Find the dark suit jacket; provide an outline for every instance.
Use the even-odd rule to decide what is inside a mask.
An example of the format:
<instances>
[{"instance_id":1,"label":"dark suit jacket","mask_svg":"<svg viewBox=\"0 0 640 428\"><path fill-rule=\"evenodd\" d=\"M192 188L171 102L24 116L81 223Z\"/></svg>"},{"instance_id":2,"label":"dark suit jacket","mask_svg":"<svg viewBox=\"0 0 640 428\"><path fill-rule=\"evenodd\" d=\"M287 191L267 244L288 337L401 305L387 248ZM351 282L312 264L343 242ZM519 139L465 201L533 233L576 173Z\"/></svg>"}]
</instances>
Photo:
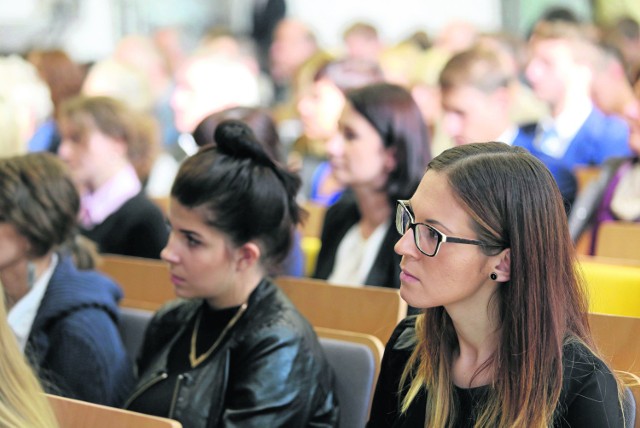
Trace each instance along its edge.
<instances>
[{"instance_id":1,"label":"dark suit jacket","mask_svg":"<svg viewBox=\"0 0 640 428\"><path fill-rule=\"evenodd\" d=\"M527 149L547 166L554 176L566 202L573 202L577 187L573 173L576 166L599 165L611 157L627 157L633 155L628 143L629 133L629 128L625 121L619 117L606 115L601 111L594 107L585 121L574 137L562 158L554 158L541 151L535 138L525 138L519 145ZM524 133L534 137L537 132L537 126L523 127Z\"/></svg>"},{"instance_id":2,"label":"dark suit jacket","mask_svg":"<svg viewBox=\"0 0 640 428\"><path fill-rule=\"evenodd\" d=\"M95 403L116 406L120 405L132 386L134 378L132 364L122 342L117 325L119 317L118 302L122 296L122 291L111 279L95 271L78 271L69 257L61 256L51 278L34 320L25 351L27 357L36 370L47 391L57 394Z\"/></svg>"},{"instance_id":3,"label":"dark suit jacket","mask_svg":"<svg viewBox=\"0 0 640 428\"><path fill-rule=\"evenodd\" d=\"M314 274L314 278L327 279L332 273L338 248L342 240L350 228L360 220L360 214L353 193L346 191L338 201L328 209L325 217L321 239L322 245L318 257ZM400 285L399 277L401 257L395 253L393 247L400 237L396 230L393 220L386 233L378 254L366 279L365 285L372 285L398 289ZM395 209L392 214L395 216Z\"/></svg>"}]
</instances>

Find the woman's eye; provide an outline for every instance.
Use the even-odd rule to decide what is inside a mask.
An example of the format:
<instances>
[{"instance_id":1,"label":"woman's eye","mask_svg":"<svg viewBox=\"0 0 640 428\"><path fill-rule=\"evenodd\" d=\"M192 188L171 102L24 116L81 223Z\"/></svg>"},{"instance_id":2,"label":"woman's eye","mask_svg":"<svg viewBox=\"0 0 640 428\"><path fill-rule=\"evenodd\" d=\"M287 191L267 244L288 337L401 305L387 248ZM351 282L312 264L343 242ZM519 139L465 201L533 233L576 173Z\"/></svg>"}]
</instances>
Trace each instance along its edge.
<instances>
[{"instance_id":1,"label":"woman's eye","mask_svg":"<svg viewBox=\"0 0 640 428\"><path fill-rule=\"evenodd\" d=\"M352 140L356 138L356 135L352 130L348 129L344 129L343 131L343 135L346 141L347 140Z\"/></svg>"},{"instance_id":2,"label":"woman's eye","mask_svg":"<svg viewBox=\"0 0 640 428\"><path fill-rule=\"evenodd\" d=\"M200 245L201 243L201 241L197 239L190 235L185 235L186 240L188 248L189 247L195 247Z\"/></svg>"},{"instance_id":3,"label":"woman's eye","mask_svg":"<svg viewBox=\"0 0 640 428\"><path fill-rule=\"evenodd\" d=\"M430 239L432 239L436 240L438 237L438 233L434 230L430 228L428 228L428 235Z\"/></svg>"},{"instance_id":4,"label":"woman's eye","mask_svg":"<svg viewBox=\"0 0 640 428\"><path fill-rule=\"evenodd\" d=\"M197 240L191 237L187 237L187 242L189 247L194 247L200 245L200 241Z\"/></svg>"}]
</instances>

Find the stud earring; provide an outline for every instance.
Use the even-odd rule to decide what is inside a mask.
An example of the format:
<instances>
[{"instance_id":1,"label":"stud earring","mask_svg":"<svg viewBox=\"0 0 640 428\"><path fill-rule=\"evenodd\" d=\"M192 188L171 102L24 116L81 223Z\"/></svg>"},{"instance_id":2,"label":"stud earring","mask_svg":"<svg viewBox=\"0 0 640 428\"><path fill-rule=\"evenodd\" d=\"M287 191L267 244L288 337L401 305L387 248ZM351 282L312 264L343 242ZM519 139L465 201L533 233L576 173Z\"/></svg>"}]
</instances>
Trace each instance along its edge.
<instances>
[{"instance_id":1,"label":"stud earring","mask_svg":"<svg viewBox=\"0 0 640 428\"><path fill-rule=\"evenodd\" d=\"M493 271L490 275L491 280L495 280L493 281L497 280L498 277L496 273L494 272Z\"/></svg>"}]
</instances>

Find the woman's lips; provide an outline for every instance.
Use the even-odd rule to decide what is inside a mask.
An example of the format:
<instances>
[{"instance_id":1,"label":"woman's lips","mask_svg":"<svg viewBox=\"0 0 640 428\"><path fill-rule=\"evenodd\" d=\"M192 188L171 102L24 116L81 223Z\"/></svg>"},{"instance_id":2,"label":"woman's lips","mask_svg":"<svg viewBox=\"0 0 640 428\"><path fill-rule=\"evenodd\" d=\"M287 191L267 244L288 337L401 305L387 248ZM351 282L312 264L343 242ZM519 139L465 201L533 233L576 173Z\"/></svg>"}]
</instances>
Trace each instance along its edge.
<instances>
[{"instance_id":1,"label":"woman's lips","mask_svg":"<svg viewBox=\"0 0 640 428\"><path fill-rule=\"evenodd\" d=\"M403 269L400 274L400 281L403 282L415 282L419 279L406 270Z\"/></svg>"}]
</instances>

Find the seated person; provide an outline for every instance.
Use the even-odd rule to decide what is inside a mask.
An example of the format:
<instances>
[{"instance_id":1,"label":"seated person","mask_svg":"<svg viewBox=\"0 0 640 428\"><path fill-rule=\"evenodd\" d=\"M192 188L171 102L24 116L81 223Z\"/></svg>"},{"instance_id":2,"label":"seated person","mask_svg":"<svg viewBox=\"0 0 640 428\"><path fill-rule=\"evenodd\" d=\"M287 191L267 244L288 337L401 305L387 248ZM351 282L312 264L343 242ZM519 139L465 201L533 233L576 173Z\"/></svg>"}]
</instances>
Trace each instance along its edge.
<instances>
[{"instance_id":1,"label":"seated person","mask_svg":"<svg viewBox=\"0 0 640 428\"><path fill-rule=\"evenodd\" d=\"M307 426L328 427L337 426L338 414L332 373L313 329L267 275L268 270L284 260L289 250L293 230L302 213L294 199L300 183L298 178L274 163L246 125L238 121L225 121L219 125L214 136L217 146L206 146L183 163L174 182L169 210L170 237L161 257L169 264L172 283L180 300L169 303L156 314L147 330L138 365L139 381L125 407L132 410L175 419L187 427L232 426Z\"/></svg>"},{"instance_id":2,"label":"seated person","mask_svg":"<svg viewBox=\"0 0 640 428\"><path fill-rule=\"evenodd\" d=\"M307 89L303 89L296 106L301 121L303 134L296 140L289 155L290 164L298 164L303 182L303 195L306 199L319 205L330 206L338 200L344 189L344 184L339 181L332 172L330 164L326 159L326 148L333 138L339 138L338 122L346 101L345 96L346 91L367 85L384 81L383 73L377 61L370 61L352 58L345 58L328 61L313 74L313 81Z\"/></svg>"},{"instance_id":3,"label":"seated person","mask_svg":"<svg viewBox=\"0 0 640 428\"><path fill-rule=\"evenodd\" d=\"M80 201L75 187L62 163L52 154L42 152L0 160L0 246L3 250L0 259L0 282L7 299L9 323L17 338L21 348L37 372L48 392L105 405L120 405L132 386L133 376L131 362L125 350L116 324L119 316L118 302L122 295L120 288L110 279L94 271L79 271L64 248L82 249L74 246L76 222Z\"/></svg>"},{"instance_id":4,"label":"seated person","mask_svg":"<svg viewBox=\"0 0 640 428\"><path fill-rule=\"evenodd\" d=\"M591 227L591 242L590 253L594 253L599 225L606 221L616 220L640 222L640 101L637 101L637 112L632 116L627 117L630 127L629 145L633 152L633 156L608 159L602 167L602 171L599 177L591 183L581 192L576 201L569 217L569 225L572 238L575 242Z\"/></svg>"},{"instance_id":5,"label":"seated person","mask_svg":"<svg viewBox=\"0 0 640 428\"><path fill-rule=\"evenodd\" d=\"M624 427L621 384L595 350L586 315L588 304L578 274L571 268L576 262L560 193L548 168L522 148L491 142L463 145L447 150L431 161L417 190L410 200L398 201L395 224L401 236L394 249L402 256L401 297L411 305L424 311L416 317L409 317L399 324L386 347L370 416L369 427L617 427Z\"/></svg>"},{"instance_id":6,"label":"seated person","mask_svg":"<svg viewBox=\"0 0 640 428\"><path fill-rule=\"evenodd\" d=\"M314 277L338 284L371 285L399 288L399 257L392 251L397 237L394 224L394 200L408 197L415 190L430 156L428 131L418 107L408 91L397 85L381 83L346 92L347 103L340 119L340 136L328 144L328 152L334 174L348 189L337 202L327 210L321 236L322 245L318 256Z\"/></svg>"},{"instance_id":7,"label":"seated person","mask_svg":"<svg viewBox=\"0 0 640 428\"><path fill-rule=\"evenodd\" d=\"M88 97L80 96L64 102L61 107L59 122L62 138L58 153L68 166L81 194L80 226L82 234L97 243L99 252L158 259L168 237L162 211L145 196L132 162L146 143L133 122L137 116L124 104L109 97Z\"/></svg>"},{"instance_id":8,"label":"seated person","mask_svg":"<svg viewBox=\"0 0 640 428\"><path fill-rule=\"evenodd\" d=\"M564 195L575 192L575 178L571 175L576 166L601 165L610 157L629 156L631 152L628 143L629 130L627 124L619 117L606 115L594 105L591 99L593 79L592 65L590 61L595 49L589 37L588 29L574 23L542 21L535 25L530 41L531 58L526 68L526 76L535 94L549 106L550 116L544 118L536 125L525 127L520 131L531 136L522 140L520 145L526 148L550 169Z\"/></svg>"}]
</instances>

